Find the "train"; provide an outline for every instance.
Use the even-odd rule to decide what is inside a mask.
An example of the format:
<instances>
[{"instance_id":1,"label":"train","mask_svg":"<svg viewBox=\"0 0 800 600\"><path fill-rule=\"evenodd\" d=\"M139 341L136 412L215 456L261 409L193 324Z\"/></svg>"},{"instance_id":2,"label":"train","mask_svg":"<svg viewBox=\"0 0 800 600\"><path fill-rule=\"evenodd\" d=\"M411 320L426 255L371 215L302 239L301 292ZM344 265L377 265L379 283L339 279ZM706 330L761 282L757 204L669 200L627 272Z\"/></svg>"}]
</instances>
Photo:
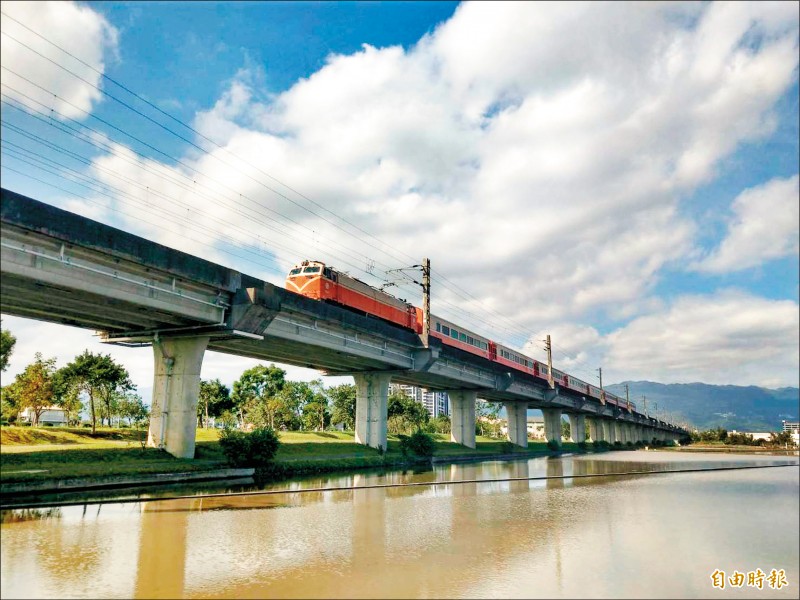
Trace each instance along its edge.
<instances>
[{"instance_id":1,"label":"train","mask_svg":"<svg viewBox=\"0 0 800 600\"><path fill-rule=\"evenodd\" d=\"M423 331L423 310L319 261L304 260L290 269L285 282L286 289L312 299L334 304L375 317L419 334ZM444 344L484 358L513 370L523 372L541 380L548 381L548 369L547 365L438 316L430 314L430 336L438 338ZM635 404L554 368L552 372L553 381L570 390L595 399L602 404L611 404L632 412L636 409Z\"/></svg>"}]
</instances>

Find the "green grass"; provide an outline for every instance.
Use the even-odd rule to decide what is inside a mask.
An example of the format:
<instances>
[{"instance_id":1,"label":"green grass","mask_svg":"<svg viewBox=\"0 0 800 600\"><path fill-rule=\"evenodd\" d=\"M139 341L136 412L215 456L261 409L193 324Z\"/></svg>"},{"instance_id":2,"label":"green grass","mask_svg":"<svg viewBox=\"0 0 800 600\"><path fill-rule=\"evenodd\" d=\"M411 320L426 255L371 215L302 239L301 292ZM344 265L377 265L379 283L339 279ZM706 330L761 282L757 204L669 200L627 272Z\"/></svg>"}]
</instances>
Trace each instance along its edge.
<instances>
[{"instance_id":1,"label":"green grass","mask_svg":"<svg viewBox=\"0 0 800 600\"><path fill-rule=\"evenodd\" d=\"M143 433L132 429L101 428L92 436L90 429L35 427L0 427L0 482L4 483L87 477L93 478L139 474L199 471L228 467L218 442L219 432L213 429L198 429L196 436L196 456L194 460L176 458L160 450L141 447ZM398 437L390 434L387 441L388 448L383 455L376 449L356 444L353 432L279 432L281 445L274 461L282 473L289 474L400 465L413 461L413 457L406 457L402 454ZM548 452L545 442L530 442L527 449L516 447L504 440L477 437L475 450L450 442L449 435L435 434L434 457L470 456L488 458L494 455L516 454L522 456ZM577 451L577 444L564 443L563 451Z\"/></svg>"}]
</instances>

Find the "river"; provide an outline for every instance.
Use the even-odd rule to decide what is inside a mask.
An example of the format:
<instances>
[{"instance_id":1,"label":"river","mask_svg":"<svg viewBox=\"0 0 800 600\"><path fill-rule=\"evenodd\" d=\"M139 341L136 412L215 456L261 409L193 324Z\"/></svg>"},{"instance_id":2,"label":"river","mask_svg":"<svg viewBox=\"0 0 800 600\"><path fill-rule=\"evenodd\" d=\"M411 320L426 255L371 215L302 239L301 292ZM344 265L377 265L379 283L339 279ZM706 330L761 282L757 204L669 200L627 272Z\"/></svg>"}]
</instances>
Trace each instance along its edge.
<instances>
[{"instance_id":1,"label":"river","mask_svg":"<svg viewBox=\"0 0 800 600\"><path fill-rule=\"evenodd\" d=\"M800 582L798 543L800 505L798 457L727 455L672 452L630 451L501 462L437 465L432 469L317 477L260 488L246 485L206 488L201 493L238 492L197 498L101 503L2 512L0 555L0 598L560 598L797 598ZM765 573L761 589L747 585L747 574ZM725 573L725 589L713 588L713 572ZM735 587L734 570L746 576L742 587ZM301 490L376 485L367 489ZM793 465L732 470L731 466ZM291 488L288 493L262 493Z\"/></svg>"}]
</instances>

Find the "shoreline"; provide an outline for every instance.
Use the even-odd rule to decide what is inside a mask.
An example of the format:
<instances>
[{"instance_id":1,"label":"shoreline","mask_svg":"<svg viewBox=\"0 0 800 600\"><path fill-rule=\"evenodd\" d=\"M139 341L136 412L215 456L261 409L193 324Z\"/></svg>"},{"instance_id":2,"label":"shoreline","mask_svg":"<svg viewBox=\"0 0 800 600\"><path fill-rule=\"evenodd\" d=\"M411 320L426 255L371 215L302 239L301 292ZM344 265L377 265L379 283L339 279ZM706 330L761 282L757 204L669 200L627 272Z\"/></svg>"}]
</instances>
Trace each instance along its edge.
<instances>
[{"instance_id":1,"label":"shoreline","mask_svg":"<svg viewBox=\"0 0 800 600\"><path fill-rule=\"evenodd\" d=\"M256 468L215 468L207 470L179 472L147 473L98 477L85 477L4 483L0 484L0 497L13 497L34 494L56 494L62 492L73 492L143 487L173 484L216 481L223 482L255 478ZM574 451L560 452L535 452L489 455L456 455L424 458L412 457L402 460L367 461L358 458L325 460L296 460L273 463L270 467L278 473L275 481L313 474L343 471L355 471L379 469L407 468L440 464L522 460L547 456L572 455ZM0 508L4 510L14 508L4 503Z\"/></svg>"}]
</instances>

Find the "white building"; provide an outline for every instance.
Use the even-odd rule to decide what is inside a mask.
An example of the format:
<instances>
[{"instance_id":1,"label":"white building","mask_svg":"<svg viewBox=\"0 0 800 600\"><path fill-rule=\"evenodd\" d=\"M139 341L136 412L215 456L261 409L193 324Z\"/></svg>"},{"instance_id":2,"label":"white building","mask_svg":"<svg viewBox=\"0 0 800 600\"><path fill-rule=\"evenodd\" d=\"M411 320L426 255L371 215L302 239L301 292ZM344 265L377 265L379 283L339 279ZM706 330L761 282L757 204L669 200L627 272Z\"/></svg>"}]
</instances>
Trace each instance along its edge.
<instances>
[{"instance_id":1,"label":"white building","mask_svg":"<svg viewBox=\"0 0 800 600\"><path fill-rule=\"evenodd\" d=\"M396 384L392 383L390 386L390 393L395 392L402 392L419 403L423 404L431 417L435 418L440 415L445 415L450 416L449 399L446 392L435 392L419 387L402 384Z\"/></svg>"},{"instance_id":2,"label":"white building","mask_svg":"<svg viewBox=\"0 0 800 600\"><path fill-rule=\"evenodd\" d=\"M47 424L54 425L67 425L67 416L64 410L55 406L50 406L43 410L39 418L38 424L43 425ZM21 411L18 417L19 421L33 423L35 413L32 408L28 407Z\"/></svg>"},{"instance_id":3,"label":"white building","mask_svg":"<svg viewBox=\"0 0 800 600\"><path fill-rule=\"evenodd\" d=\"M783 420L783 431L791 434L793 442L796 446L800 446L800 422L794 421L795 422Z\"/></svg>"},{"instance_id":4,"label":"white building","mask_svg":"<svg viewBox=\"0 0 800 600\"><path fill-rule=\"evenodd\" d=\"M527 416L527 437L530 439L545 439L545 429L543 417L535 416ZM503 435L508 435L508 427L507 420L503 419L501 422L500 430Z\"/></svg>"}]
</instances>

